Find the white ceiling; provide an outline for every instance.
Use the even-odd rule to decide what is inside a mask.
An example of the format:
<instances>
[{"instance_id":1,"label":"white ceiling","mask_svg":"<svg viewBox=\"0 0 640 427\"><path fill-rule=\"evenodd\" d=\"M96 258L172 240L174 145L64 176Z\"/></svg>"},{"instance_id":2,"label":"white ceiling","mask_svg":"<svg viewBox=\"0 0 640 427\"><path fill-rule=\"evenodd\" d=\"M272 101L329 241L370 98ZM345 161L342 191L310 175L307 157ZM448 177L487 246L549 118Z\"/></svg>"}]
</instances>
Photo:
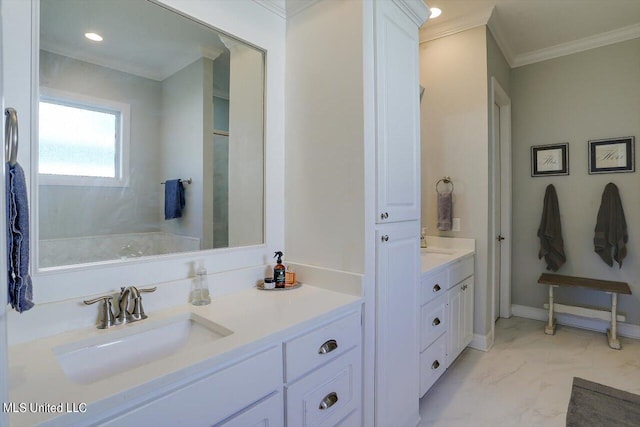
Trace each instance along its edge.
<instances>
[{"instance_id":1,"label":"white ceiling","mask_svg":"<svg viewBox=\"0 0 640 427\"><path fill-rule=\"evenodd\" d=\"M202 57L215 58L222 54L221 59L228 51L216 32L200 24L143 0L41 0L40 39L42 49L66 56L133 74L160 81ZM91 42L84 37L85 32L96 32L104 37L103 42Z\"/></svg>"},{"instance_id":2,"label":"white ceiling","mask_svg":"<svg viewBox=\"0 0 640 427\"><path fill-rule=\"evenodd\" d=\"M488 25L506 57L512 66L518 66L628 39L640 37L640 0L425 0L430 7L439 7L443 12L441 16L426 23L421 30L421 41L431 40L480 25Z\"/></svg>"}]
</instances>

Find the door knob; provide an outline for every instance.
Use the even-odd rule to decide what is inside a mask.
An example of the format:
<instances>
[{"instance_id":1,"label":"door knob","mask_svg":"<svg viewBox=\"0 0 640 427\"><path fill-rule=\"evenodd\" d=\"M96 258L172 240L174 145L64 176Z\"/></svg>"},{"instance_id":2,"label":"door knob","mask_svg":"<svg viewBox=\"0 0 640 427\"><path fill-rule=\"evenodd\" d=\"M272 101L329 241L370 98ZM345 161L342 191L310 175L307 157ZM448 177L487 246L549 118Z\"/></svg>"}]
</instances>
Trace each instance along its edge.
<instances>
[{"instance_id":1,"label":"door knob","mask_svg":"<svg viewBox=\"0 0 640 427\"><path fill-rule=\"evenodd\" d=\"M381 238L382 241L387 242L389 240L389 236L387 235L383 235Z\"/></svg>"}]
</instances>

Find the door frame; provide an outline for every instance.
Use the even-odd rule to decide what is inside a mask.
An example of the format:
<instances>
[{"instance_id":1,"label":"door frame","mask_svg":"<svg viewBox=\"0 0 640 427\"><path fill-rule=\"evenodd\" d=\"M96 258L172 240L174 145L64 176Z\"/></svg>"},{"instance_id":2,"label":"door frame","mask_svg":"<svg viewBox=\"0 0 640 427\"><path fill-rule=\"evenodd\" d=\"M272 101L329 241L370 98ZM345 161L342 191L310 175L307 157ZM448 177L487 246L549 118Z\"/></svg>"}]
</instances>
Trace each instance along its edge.
<instances>
[{"instance_id":1,"label":"door frame","mask_svg":"<svg viewBox=\"0 0 640 427\"><path fill-rule=\"evenodd\" d=\"M491 79L490 104L490 113L491 117L490 124L491 131L490 144L490 151L494 159L499 158L500 162L500 191L501 197L500 214L500 234L506 238L501 242L500 259L500 272L495 272L495 248L497 244L495 235L490 235L491 248L490 255L491 259L489 265L491 271L490 275L492 284L491 295L492 336L495 336L495 322L493 318L495 310L495 298L497 290L495 278L500 277L500 298L499 317L511 318L511 260L512 210L511 121L511 99L493 75ZM493 107L494 103L500 107L499 129L495 129L493 114ZM491 195L491 218L495 218L495 188ZM495 182L496 167L491 167L490 178ZM500 135L499 147L496 146L496 135ZM495 224L492 228L495 234ZM499 153L499 157L495 154Z\"/></svg>"}]
</instances>

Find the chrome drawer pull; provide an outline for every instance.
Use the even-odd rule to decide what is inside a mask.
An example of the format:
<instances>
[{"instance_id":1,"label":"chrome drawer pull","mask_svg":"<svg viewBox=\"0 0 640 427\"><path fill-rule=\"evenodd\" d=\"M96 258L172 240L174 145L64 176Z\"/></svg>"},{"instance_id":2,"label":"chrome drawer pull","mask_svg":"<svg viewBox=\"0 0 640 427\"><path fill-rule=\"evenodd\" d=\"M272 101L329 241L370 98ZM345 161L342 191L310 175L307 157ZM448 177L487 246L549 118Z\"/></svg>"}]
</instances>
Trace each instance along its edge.
<instances>
[{"instance_id":1,"label":"chrome drawer pull","mask_svg":"<svg viewBox=\"0 0 640 427\"><path fill-rule=\"evenodd\" d=\"M333 339L327 341L319 348L318 353L319 354L326 354L331 352L337 349L338 347L337 341Z\"/></svg>"},{"instance_id":2,"label":"chrome drawer pull","mask_svg":"<svg viewBox=\"0 0 640 427\"><path fill-rule=\"evenodd\" d=\"M433 287L433 292L437 292L441 290L441 286L440 288L439 284L435 284Z\"/></svg>"},{"instance_id":3,"label":"chrome drawer pull","mask_svg":"<svg viewBox=\"0 0 640 427\"><path fill-rule=\"evenodd\" d=\"M336 392L332 392L330 393L324 397L320 403L319 408L321 410L325 410L331 407L338 402L339 398Z\"/></svg>"},{"instance_id":4,"label":"chrome drawer pull","mask_svg":"<svg viewBox=\"0 0 640 427\"><path fill-rule=\"evenodd\" d=\"M439 318L437 317L433 320L432 325L433 326L438 326L441 322Z\"/></svg>"},{"instance_id":5,"label":"chrome drawer pull","mask_svg":"<svg viewBox=\"0 0 640 427\"><path fill-rule=\"evenodd\" d=\"M434 370L438 369L440 365L440 364L438 360L435 360L431 366L431 369Z\"/></svg>"}]
</instances>

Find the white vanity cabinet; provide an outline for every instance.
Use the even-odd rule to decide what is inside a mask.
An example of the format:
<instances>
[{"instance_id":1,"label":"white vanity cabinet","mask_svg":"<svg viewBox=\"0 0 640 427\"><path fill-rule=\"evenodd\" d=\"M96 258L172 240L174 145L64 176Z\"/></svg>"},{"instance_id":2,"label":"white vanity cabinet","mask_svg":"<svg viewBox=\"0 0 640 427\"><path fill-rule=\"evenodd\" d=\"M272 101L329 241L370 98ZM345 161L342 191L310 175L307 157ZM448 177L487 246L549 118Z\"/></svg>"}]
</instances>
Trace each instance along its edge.
<instances>
[{"instance_id":1,"label":"white vanity cabinet","mask_svg":"<svg viewBox=\"0 0 640 427\"><path fill-rule=\"evenodd\" d=\"M105 421L82 423L77 425L119 426L124 425L170 427L179 425L229 427L285 426L292 427L361 427L362 411L362 331L361 309L341 314L320 325L273 343L271 347L245 358L210 375L156 397L150 397L137 407Z\"/></svg>"},{"instance_id":2,"label":"white vanity cabinet","mask_svg":"<svg viewBox=\"0 0 640 427\"><path fill-rule=\"evenodd\" d=\"M361 402L362 362L361 337L361 312L355 312L284 343L285 365L286 425L290 427L332 427L337 425L356 426L360 424Z\"/></svg>"},{"instance_id":3,"label":"white vanity cabinet","mask_svg":"<svg viewBox=\"0 0 640 427\"><path fill-rule=\"evenodd\" d=\"M447 366L448 368L451 364L473 339L474 292L474 284L473 275L458 283L448 291L449 311L449 330L447 352Z\"/></svg>"},{"instance_id":4,"label":"white vanity cabinet","mask_svg":"<svg viewBox=\"0 0 640 427\"><path fill-rule=\"evenodd\" d=\"M431 272L423 273L421 278L420 309L420 388L419 397L423 396L473 339L474 291L473 279L474 265L474 257L465 257L449 265Z\"/></svg>"},{"instance_id":5,"label":"white vanity cabinet","mask_svg":"<svg viewBox=\"0 0 640 427\"><path fill-rule=\"evenodd\" d=\"M261 419L270 419L277 424L282 418L282 405L278 414L273 409L273 405L281 400L282 376L282 351L280 346L275 346L213 374L139 406L132 410L97 425L113 427L125 425L148 426L160 427L164 426L171 427L179 425L198 426L212 426L237 414L245 419L249 417L259 423ZM276 396L265 405L254 408L254 404L265 398ZM248 409L248 415L239 414ZM229 419L229 425L233 425L233 419Z\"/></svg>"}]
</instances>

